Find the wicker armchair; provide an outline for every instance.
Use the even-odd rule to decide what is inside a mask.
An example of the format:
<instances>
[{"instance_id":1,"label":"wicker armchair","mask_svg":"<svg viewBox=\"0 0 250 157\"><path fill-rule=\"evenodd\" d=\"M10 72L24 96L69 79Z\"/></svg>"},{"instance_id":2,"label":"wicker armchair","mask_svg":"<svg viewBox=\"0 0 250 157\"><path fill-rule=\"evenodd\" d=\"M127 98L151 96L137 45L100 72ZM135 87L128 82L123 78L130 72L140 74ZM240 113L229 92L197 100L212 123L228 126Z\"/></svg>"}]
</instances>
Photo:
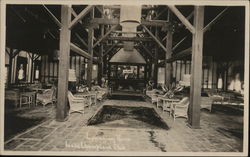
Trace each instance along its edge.
<instances>
[{"instance_id":1,"label":"wicker armchair","mask_svg":"<svg viewBox=\"0 0 250 157\"><path fill-rule=\"evenodd\" d=\"M55 95L56 88L52 87L51 89L46 89L41 92L42 93L37 93L37 99L36 99L38 103L44 104L42 105L44 106L51 103L53 104L55 100L56 100Z\"/></svg>"},{"instance_id":2,"label":"wicker armchair","mask_svg":"<svg viewBox=\"0 0 250 157\"><path fill-rule=\"evenodd\" d=\"M91 106L92 104L96 105L97 103L97 94L93 92L87 91L86 92L78 93L75 94L75 97L79 98L83 98L87 100L86 101L87 103L88 101L87 106Z\"/></svg>"},{"instance_id":3,"label":"wicker armchair","mask_svg":"<svg viewBox=\"0 0 250 157\"><path fill-rule=\"evenodd\" d=\"M183 97L181 101L177 102L172 104L171 111L172 116L173 114L174 120L178 117L181 117L188 118L188 107L190 102L189 101L189 97Z\"/></svg>"},{"instance_id":4,"label":"wicker armchair","mask_svg":"<svg viewBox=\"0 0 250 157\"><path fill-rule=\"evenodd\" d=\"M77 112L83 114L84 112L84 108L86 105L87 103L88 105L88 100L85 98L80 98L73 96L73 95L69 90L68 93L68 97L70 108L69 114L74 113L72 112Z\"/></svg>"},{"instance_id":5,"label":"wicker armchair","mask_svg":"<svg viewBox=\"0 0 250 157\"><path fill-rule=\"evenodd\" d=\"M201 109L206 109L210 111L210 113L212 109L213 99L212 97L201 97L201 106L200 104Z\"/></svg>"},{"instance_id":6,"label":"wicker armchair","mask_svg":"<svg viewBox=\"0 0 250 157\"><path fill-rule=\"evenodd\" d=\"M173 103L179 102L181 100L177 99L171 99L173 98L170 99L166 97L161 97L161 96L156 99L158 99L157 102L157 107L162 106L163 111L165 111L169 112L169 115L171 115L171 111Z\"/></svg>"},{"instance_id":7,"label":"wicker armchair","mask_svg":"<svg viewBox=\"0 0 250 157\"><path fill-rule=\"evenodd\" d=\"M151 99L151 103L157 103L157 99L158 95L157 92L158 90L157 89L153 89L153 90L146 91L146 95Z\"/></svg>"},{"instance_id":8,"label":"wicker armchair","mask_svg":"<svg viewBox=\"0 0 250 157\"><path fill-rule=\"evenodd\" d=\"M101 101L107 96L109 91L108 90L107 88L103 88L99 86L94 86L93 85L92 90L96 92L96 96L97 100Z\"/></svg>"}]
</instances>

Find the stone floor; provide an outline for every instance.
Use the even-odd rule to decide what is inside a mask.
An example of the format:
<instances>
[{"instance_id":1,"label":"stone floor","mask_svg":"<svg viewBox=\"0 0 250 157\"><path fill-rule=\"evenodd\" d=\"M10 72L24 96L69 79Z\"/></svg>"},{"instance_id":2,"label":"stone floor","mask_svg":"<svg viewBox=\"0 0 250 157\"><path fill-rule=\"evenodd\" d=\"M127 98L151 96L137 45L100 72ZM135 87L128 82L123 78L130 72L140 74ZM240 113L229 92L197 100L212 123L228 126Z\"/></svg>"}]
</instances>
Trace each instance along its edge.
<instances>
[{"instance_id":1,"label":"stone floor","mask_svg":"<svg viewBox=\"0 0 250 157\"><path fill-rule=\"evenodd\" d=\"M73 113L66 122L58 122L54 120L54 118L48 120L19 134L6 142L4 147L7 152L8 150L15 151L106 151L129 151L152 152L241 152L243 148L243 139L242 134L239 135L235 134L235 130L243 128L243 117L238 115L230 115L219 112L211 113L207 111L201 111L201 129L192 129L187 126L186 119L178 118L174 121L168 114L161 109L150 103L145 101L119 100L105 100L105 101L85 109L85 114ZM87 122L103 105L137 106L149 107L153 107L170 128L169 130L140 128L113 128L101 126L87 126Z\"/></svg>"}]
</instances>

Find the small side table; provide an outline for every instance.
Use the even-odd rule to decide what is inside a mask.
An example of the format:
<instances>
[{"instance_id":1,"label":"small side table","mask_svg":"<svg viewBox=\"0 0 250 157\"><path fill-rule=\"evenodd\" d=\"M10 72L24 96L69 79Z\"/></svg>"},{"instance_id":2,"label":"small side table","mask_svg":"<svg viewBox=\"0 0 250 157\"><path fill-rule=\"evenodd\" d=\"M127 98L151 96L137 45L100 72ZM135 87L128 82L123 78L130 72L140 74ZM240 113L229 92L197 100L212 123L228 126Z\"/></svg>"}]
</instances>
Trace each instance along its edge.
<instances>
[{"instance_id":1,"label":"small side table","mask_svg":"<svg viewBox=\"0 0 250 157\"><path fill-rule=\"evenodd\" d=\"M172 104L181 101L178 99L171 99L162 97L158 97L158 101L161 100L163 101L163 105L162 108L163 106L163 111L169 111L169 116L171 116L171 113L173 105Z\"/></svg>"},{"instance_id":2,"label":"small side table","mask_svg":"<svg viewBox=\"0 0 250 157\"><path fill-rule=\"evenodd\" d=\"M85 98L89 101L89 106L93 105L92 104L92 99L94 99L94 103L96 106L97 102L97 94L92 92L86 93L85 91L84 93L78 92L80 93L76 93L74 96L78 97Z\"/></svg>"},{"instance_id":3,"label":"small side table","mask_svg":"<svg viewBox=\"0 0 250 157\"><path fill-rule=\"evenodd\" d=\"M29 107L33 104L37 105L36 104L36 92L24 92L20 94L20 107L21 109L22 105L27 104L29 105Z\"/></svg>"}]
</instances>

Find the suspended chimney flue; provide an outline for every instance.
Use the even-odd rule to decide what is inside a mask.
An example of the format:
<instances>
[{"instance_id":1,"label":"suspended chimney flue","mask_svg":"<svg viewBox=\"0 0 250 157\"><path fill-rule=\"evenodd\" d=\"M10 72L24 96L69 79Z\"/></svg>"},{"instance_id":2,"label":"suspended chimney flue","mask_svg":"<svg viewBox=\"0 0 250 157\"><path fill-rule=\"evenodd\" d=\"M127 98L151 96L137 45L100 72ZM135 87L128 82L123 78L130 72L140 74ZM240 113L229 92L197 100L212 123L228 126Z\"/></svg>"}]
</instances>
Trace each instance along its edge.
<instances>
[{"instance_id":1,"label":"suspended chimney flue","mask_svg":"<svg viewBox=\"0 0 250 157\"><path fill-rule=\"evenodd\" d=\"M126 37L136 37L137 27L140 24L141 20L141 6L133 6L127 5L123 5L121 6L120 15L120 24L122 27L122 32L127 32L122 34L122 35ZM134 42L130 42L126 41L125 43L124 41L124 51L133 51L134 47Z\"/></svg>"}]
</instances>

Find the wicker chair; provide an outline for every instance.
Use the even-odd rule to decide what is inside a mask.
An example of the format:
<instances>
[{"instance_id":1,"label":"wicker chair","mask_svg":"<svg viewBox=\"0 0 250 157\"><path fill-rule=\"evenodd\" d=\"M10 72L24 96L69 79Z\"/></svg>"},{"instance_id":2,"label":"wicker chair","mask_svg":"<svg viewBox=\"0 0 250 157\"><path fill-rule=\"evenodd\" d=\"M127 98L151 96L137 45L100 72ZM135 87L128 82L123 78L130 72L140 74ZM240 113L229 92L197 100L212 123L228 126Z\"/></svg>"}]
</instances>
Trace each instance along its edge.
<instances>
[{"instance_id":1,"label":"wicker chair","mask_svg":"<svg viewBox=\"0 0 250 157\"><path fill-rule=\"evenodd\" d=\"M200 104L201 109L206 109L210 111L210 113L212 109L213 99L212 97L201 97L201 106Z\"/></svg>"},{"instance_id":2,"label":"wicker chair","mask_svg":"<svg viewBox=\"0 0 250 157\"><path fill-rule=\"evenodd\" d=\"M178 117L181 117L188 118L188 107L190 102L189 101L189 97L183 97L182 100L181 100L178 102L172 104L171 111L172 116L173 114L174 120Z\"/></svg>"},{"instance_id":3,"label":"wicker chair","mask_svg":"<svg viewBox=\"0 0 250 157\"><path fill-rule=\"evenodd\" d=\"M169 115L171 115L171 108L174 102L175 103L181 101L178 99L170 99L166 97L158 97L157 103L157 107L162 106L163 111L165 111L169 112ZM159 103L163 102L162 103L162 104Z\"/></svg>"},{"instance_id":4,"label":"wicker chair","mask_svg":"<svg viewBox=\"0 0 250 157\"><path fill-rule=\"evenodd\" d=\"M151 103L157 103L157 99L159 94L156 93L160 90L154 89L153 90L147 91L146 92L146 96L147 96L151 99Z\"/></svg>"},{"instance_id":5,"label":"wicker chair","mask_svg":"<svg viewBox=\"0 0 250 157\"><path fill-rule=\"evenodd\" d=\"M52 87L51 89L46 89L41 92L43 93L37 93L37 99L36 99L38 103L44 104L42 105L44 106L51 103L53 104L55 100L55 94L56 88Z\"/></svg>"},{"instance_id":6,"label":"wicker chair","mask_svg":"<svg viewBox=\"0 0 250 157\"><path fill-rule=\"evenodd\" d=\"M102 101L108 94L108 89L107 88L103 88L99 86L94 86L93 85L92 90L96 92L96 99L100 101Z\"/></svg>"},{"instance_id":7,"label":"wicker chair","mask_svg":"<svg viewBox=\"0 0 250 157\"><path fill-rule=\"evenodd\" d=\"M77 112L83 114L84 112L84 108L86 105L87 103L88 105L88 100L85 98L80 98L73 96L73 95L69 90L68 93L68 97L70 108L69 114L74 113L72 112Z\"/></svg>"},{"instance_id":8,"label":"wicker chair","mask_svg":"<svg viewBox=\"0 0 250 157\"><path fill-rule=\"evenodd\" d=\"M96 105L97 103L97 93L92 93L88 91L85 92L76 94L77 99L78 98L82 98L87 99L85 100L89 103L88 104L87 106L91 106L92 104Z\"/></svg>"}]
</instances>

